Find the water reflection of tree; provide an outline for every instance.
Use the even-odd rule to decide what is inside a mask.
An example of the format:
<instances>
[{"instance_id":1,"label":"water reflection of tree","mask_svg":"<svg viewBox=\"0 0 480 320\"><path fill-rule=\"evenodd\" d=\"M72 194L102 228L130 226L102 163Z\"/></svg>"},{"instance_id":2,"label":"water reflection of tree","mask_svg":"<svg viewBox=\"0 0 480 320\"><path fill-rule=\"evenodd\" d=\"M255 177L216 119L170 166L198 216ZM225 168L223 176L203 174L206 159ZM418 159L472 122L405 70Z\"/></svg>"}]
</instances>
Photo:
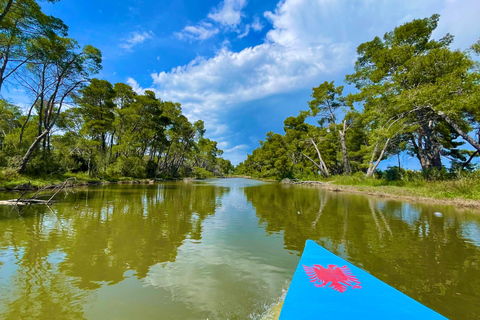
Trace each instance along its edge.
<instances>
[{"instance_id":1,"label":"water reflection of tree","mask_svg":"<svg viewBox=\"0 0 480 320\"><path fill-rule=\"evenodd\" d=\"M286 249L302 252L306 239L313 239L331 251L345 258L368 271L377 277L449 317L461 319L477 318L480 314L480 307L478 303L480 288L480 248L462 236L462 225L467 218L480 226L480 217L457 212L450 208L442 208L445 217L439 218L432 214L437 208L426 205L413 205L407 206L397 201L386 201L359 195L350 195L338 193L330 193L314 188L294 188L277 185L245 188L245 195L255 208L257 215L268 233L283 232ZM415 220L402 218L406 209L418 212Z\"/></svg>"},{"instance_id":2,"label":"water reflection of tree","mask_svg":"<svg viewBox=\"0 0 480 320\"><path fill-rule=\"evenodd\" d=\"M8 285L8 299L1 299L0 312L6 311L1 318L18 315L28 318L61 318L75 319L83 317L80 300L87 296L89 292L81 289L96 289L104 283L114 284L124 279L126 270L134 270L138 278L144 278L153 264L175 260L179 246L188 238L200 240L202 232L202 221L214 213L222 196L229 188L189 184L167 184L158 186L115 186L89 191L78 192L54 207L55 213L36 208L33 213L14 218L0 220L0 256L7 251L16 253L15 262L18 266ZM49 262L49 257L58 253L61 258L54 265Z\"/></svg>"},{"instance_id":3,"label":"water reflection of tree","mask_svg":"<svg viewBox=\"0 0 480 320\"><path fill-rule=\"evenodd\" d=\"M214 214L219 195L226 189L210 186L196 186L192 184L184 184L180 187L176 185L166 185L159 188L146 188L136 189L132 198L129 194L133 192L131 188L104 189L100 192L89 193L88 207L84 207L81 212L69 214L75 234L63 248L68 257L60 267L65 273L82 279L81 286L92 289L101 285L101 281L113 284L123 280L125 271L134 269L138 278L144 278L152 265L162 262L175 261L178 248L187 237L201 239L201 222L209 215Z\"/></svg>"}]
</instances>

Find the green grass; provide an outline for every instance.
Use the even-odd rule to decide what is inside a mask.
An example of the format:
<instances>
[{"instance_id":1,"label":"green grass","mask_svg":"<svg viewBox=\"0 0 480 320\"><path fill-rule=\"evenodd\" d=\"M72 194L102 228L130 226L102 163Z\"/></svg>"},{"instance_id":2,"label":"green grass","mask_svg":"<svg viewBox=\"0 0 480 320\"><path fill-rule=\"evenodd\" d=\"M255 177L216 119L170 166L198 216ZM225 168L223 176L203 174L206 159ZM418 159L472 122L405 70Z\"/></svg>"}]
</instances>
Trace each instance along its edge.
<instances>
[{"instance_id":1,"label":"green grass","mask_svg":"<svg viewBox=\"0 0 480 320\"><path fill-rule=\"evenodd\" d=\"M388 194L415 197L429 197L439 199L450 199L457 198L473 200L480 200L480 178L479 174L473 173L449 180L434 180L416 179L412 181L399 180L393 181L389 181L385 179L367 178L366 176L358 174L351 176L335 176L320 180L322 181L329 182L334 185L345 186L351 186L361 191L382 192Z\"/></svg>"}]
</instances>

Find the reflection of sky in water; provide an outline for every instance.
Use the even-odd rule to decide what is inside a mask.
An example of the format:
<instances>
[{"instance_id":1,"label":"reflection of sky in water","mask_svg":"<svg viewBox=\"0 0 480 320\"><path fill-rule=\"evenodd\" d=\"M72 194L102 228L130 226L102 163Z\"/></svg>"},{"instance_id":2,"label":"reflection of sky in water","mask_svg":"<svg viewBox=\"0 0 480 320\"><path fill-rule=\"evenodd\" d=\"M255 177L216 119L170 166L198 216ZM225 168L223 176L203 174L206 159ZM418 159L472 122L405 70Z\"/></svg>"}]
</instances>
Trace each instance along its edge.
<instances>
[{"instance_id":1,"label":"reflection of sky in water","mask_svg":"<svg viewBox=\"0 0 480 320\"><path fill-rule=\"evenodd\" d=\"M175 300L180 300L185 304L195 306L210 315L215 319L230 316L238 315L238 309L243 303L256 304L258 310L277 302L270 297L281 295L286 284L278 280L288 278L291 268L299 258L292 256L289 262L285 262L284 250L279 241L283 235L275 235L265 238L265 232L258 224L258 220L251 205L246 203L243 192L231 192L223 197L221 206L216 210L215 216L207 219L203 225L203 236L201 242L186 241L179 249L176 261L172 263L162 263L150 268L150 272L144 280L146 284L160 289L168 290ZM225 304L232 304L231 314L219 313L218 309L225 311ZM226 185L221 181L215 185Z\"/></svg>"},{"instance_id":2,"label":"reflection of sky in water","mask_svg":"<svg viewBox=\"0 0 480 320\"><path fill-rule=\"evenodd\" d=\"M58 264L64 261L67 255L67 254L59 250L58 250L49 254L46 260L48 263L53 264Z\"/></svg>"},{"instance_id":3,"label":"reflection of sky in water","mask_svg":"<svg viewBox=\"0 0 480 320\"><path fill-rule=\"evenodd\" d=\"M463 224L462 225L462 236L469 242L479 247L480 247L480 228L478 223L474 222L467 222Z\"/></svg>"},{"instance_id":4,"label":"reflection of sky in water","mask_svg":"<svg viewBox=\"0 0 480 320\"><path fill-rule=\"evenodd\" d=\"M246 201L243 187L260 185L266 183L253 180L227 179L217 179L207 182L185 182L193 183L200 188L210 185L229 188L230 192L224 194L216 199L215 215L209 216L202 223L202 233L201 240L192 240L189 235L178 249L175 261L158 263L150 268L146 277L139 282L134 275L113 286L104 285L96 291L96 300L85 309L86 317L104 315L111 317L116 316L123 319L155 318L155 315L132 313L129 307L134 302L139 309L151 310L151 304L162 310L162 318L178 318L178 309L186 319L225 319L234 318L238 319L259 318L260 313L265 312L282 297L289 283L284 279L289 279L300 257L285 252L282 233L266 236L264 226L260 225L254 207ZM111 305L115 300L134 299L126 305ZM194 225L199 218L198 213L193 213L190 220ZM128 298L122 291L128 292L132 299ZM109 313L112 307L114 313Z\"/></svg>"},{"instance_id":5,"label":"reflection of sky in water","mask_svg":"<svg viewBox=\"0 0 480 320\"><path fill-rule=\"evenodd\" d=\"M413 207L408 203L402 203L400 211L395 210L395 213L399 214L402 221L403 221L407 223L412 226L420 219L420 214L421 212L417 209Z\"/></svg>"},{"instance_id":6,"label":"reflection of sky in water","mask_svg":"<svg viewBox=\"0 0 480 320\"><path fill-rule=\"evenodd\" d=\"M5 294L12 289L10 285L13 280L13 276L17 273L19 267L17 262L22 260L25 251L24 248L15 249L14 247L9 247L0 251L0 298Z\"/></svg>"}]
</instances>

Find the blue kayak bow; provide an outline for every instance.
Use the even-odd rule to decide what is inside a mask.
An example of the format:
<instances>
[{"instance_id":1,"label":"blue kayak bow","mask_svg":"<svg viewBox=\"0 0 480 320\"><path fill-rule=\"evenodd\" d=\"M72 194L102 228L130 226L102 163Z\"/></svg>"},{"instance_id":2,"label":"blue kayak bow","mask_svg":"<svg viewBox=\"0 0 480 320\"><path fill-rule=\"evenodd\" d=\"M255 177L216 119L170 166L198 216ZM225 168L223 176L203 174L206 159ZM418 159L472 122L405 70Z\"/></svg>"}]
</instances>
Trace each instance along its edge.
<instances>
[{"instance_id":1,"label":"blue kayak bow","mask_svg":"<svg viewBox=\"0 0 480 320\"><path fill-rule=\"evenodd\" d=\"M308 240L286 296L279 320L324 319L420 319L446 319L446 318L355 266L318 245L314 241Z\"/></svg>"}]
</instances>

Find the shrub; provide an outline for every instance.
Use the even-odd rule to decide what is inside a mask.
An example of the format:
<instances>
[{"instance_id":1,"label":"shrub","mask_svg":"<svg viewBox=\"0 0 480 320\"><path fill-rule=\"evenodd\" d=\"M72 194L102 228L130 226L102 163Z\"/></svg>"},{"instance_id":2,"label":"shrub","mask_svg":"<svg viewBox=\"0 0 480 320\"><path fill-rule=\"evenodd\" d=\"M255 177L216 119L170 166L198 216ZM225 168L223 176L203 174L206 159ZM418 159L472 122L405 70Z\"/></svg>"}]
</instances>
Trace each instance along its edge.
<instances>
[{"instance_id":1,"label":"shrub","mask_svg":"<svg viewBox=\"0 0 480 320\"><path fill-rule=\"evenodd\" d=\"M112 164L107 167L107 175L114 177L123 177L144 178L145 176L145 167L144 163L142 159L138 157L129 157L121 156L117 158L116 162Z\"/></svg>"},{"instance_id":2,"label":"shrub","mask_svg":"<svg viewBox=\"0 0 480 320\"><path fill-rule=\"evenodd\" d=\"M7 168L5 169L0 171L0 180L9 181L17 179L19 176L19 175L15 169L11 168Z\"/></svg>"},{"instance_id":3,"label":"shrub","mask_svg":"<svg viewBox=\"0 0 480 320\"><path fill-rule=\"evenodd\" d=\"M385 174L385 179L388 181L393 181L402 180L404 170L398 167L399 166L394 166L392 167L388 167L384 174Z\"/></svg>"},{"instance_id":4,"label":"shrub","mask_svg":"<svg viewBox=\"0 0 480 320\"><path fill-rule=\"evenodd\" d=\"M202 179L206 179L213 178L213 173L208 171L205 169L198 167L194 167L193 170L193 174L195 178Z\"/></svg>"}]
</instances>

